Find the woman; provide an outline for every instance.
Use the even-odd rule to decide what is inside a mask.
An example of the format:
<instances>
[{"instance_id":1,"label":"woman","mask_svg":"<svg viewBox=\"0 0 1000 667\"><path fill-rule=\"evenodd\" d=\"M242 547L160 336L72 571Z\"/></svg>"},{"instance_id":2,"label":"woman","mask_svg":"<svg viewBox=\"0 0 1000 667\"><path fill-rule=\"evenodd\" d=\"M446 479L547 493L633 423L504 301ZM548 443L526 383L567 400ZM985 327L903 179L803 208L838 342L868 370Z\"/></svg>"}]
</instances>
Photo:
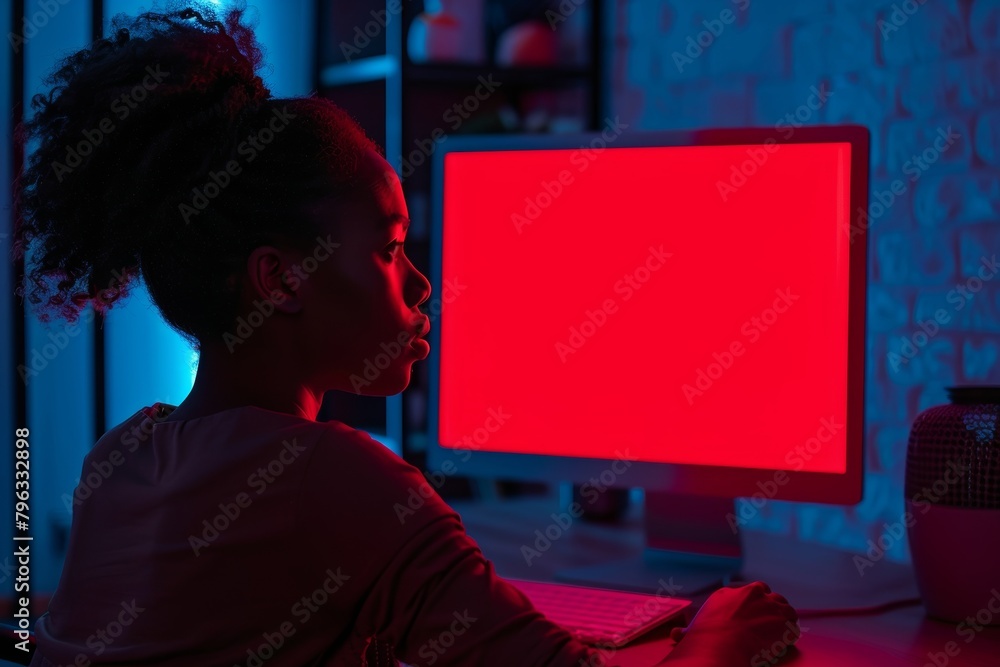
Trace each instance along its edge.
<instances>
[{"instance_id":1,"label":"woman","mask_svg":"<svg viewBox=\"0 0 1000 667\"><path fill-rule=\"evenodd\" d=\"M338 422L316 422L324 392L332 390L391 396L407 387L413 362L427 357L429 320L421 311L431 287L403 253L408 213L399 180L376 146L350 117L329 101L311 98L273 99L258 74L261 52L239 9L217 19L209 9L183 9L114 19L112 35L67 58L49 79L53 93L34 102L36 113L20 137L39 141L16 187L22 222L14 239L19 257L32 245L34 262L22 291L44 321L55 315L73 321L88 304L103 311L124 298L140 274L163 317L201 353L195 386L182 404L144 407L105 434L84 460L84 470L111 469L97 488L77 487L67 560L48 611L35 625L38 647L32 665L371 665L404 663L450 665L601 665L605 658L542 616L518 590L497 576L452 510L435 494L415 513L396 514L424 479L418 471L364 434ZM743 664L795 624L795 610L760 582L711 596L664 664L709 666Z\"/></svg>"}]
</instances>

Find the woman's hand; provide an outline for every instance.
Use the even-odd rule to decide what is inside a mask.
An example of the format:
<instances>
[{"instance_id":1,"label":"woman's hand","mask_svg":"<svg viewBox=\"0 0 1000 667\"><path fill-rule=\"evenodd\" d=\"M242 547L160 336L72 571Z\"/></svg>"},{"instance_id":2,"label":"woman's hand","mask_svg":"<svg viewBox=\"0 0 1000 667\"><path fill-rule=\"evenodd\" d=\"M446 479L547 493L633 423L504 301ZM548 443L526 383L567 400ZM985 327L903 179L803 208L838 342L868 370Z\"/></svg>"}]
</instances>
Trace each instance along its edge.
<instances>
[{"instance_id":1,"label":"woman's hand","mask_svg":"<svg viewBox=\"0 0 1000 667\"><path fill-rule=\"evenodd\" d=\"M797 621L797 614L784 597L771 591L765 583L758 581L743 586L719 589L709 596L687 628L675 628L670 635L678 644L664 663L668 665L696 664L705 667L736 665L763 667L777 661L799 637L800 631Z\"/></svg>"}]
</instances>

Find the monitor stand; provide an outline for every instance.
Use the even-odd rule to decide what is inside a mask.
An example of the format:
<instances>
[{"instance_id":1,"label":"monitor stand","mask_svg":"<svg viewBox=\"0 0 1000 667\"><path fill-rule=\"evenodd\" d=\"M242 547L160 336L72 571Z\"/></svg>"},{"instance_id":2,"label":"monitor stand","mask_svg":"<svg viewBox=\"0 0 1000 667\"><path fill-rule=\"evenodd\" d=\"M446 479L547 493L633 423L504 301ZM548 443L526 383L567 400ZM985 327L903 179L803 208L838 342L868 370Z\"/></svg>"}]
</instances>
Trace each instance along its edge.
<instances>
[{"instance_id":1,"label":"monitor stand","mask_svg":"<svg viewBox=\"0 0 1000 667\"><path fill-rule=\"evenodd\" d=\"M735 499L685 495L666 492L646 491L643 516L646 545L641 556L589 566L556 571L555 577L558 581L592 587L632 591L666 596L691 598L703 592L721 587L738 579L743 561L740 530L735 520Z\"/></svg>"}]
</instances>

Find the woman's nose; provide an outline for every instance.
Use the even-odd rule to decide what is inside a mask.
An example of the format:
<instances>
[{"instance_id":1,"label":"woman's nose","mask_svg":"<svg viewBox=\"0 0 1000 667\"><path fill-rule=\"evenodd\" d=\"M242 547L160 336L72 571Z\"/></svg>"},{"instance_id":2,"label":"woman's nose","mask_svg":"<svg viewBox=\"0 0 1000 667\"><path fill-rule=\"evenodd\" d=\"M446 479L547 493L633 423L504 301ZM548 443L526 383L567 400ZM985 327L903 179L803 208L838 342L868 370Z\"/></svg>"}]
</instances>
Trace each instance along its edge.
<instances>
[{"instance_id":1,"label":"woman's nose","mask_svg":"<svg viewBox=\"0 0 1000 667\"><path fill-rule=\"evenodd\" d=\"M412 302L414 307L420 306L429 299L432 289L431 285L428 279L418 270L411 264L412 269L408 283L408 302Z\"/></svg>"}]
</instances>

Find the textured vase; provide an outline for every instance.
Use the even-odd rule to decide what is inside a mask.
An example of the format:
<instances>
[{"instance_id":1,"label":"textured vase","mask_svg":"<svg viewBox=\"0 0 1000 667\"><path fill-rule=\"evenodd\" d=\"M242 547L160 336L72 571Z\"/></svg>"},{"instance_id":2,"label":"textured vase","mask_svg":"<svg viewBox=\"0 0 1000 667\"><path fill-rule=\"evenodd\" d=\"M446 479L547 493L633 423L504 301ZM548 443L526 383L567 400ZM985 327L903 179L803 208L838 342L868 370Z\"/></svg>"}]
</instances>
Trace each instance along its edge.
<instances>
[{"instance_id":1,"label":"textured vase","mask_svg":"<svg viewBox=\"0 0 1000 667\"><path fill-rule=\"evenodd\" d=\"M928 615L941 620L958 623L974 619L978 625L1000 625L1000 433L997 428L1000 415L1000 386L948 387L950 404L932 407L920 413L912 425L907 450L905 492L909 544L916 578Z\"/></svg>"}]
</instances>

